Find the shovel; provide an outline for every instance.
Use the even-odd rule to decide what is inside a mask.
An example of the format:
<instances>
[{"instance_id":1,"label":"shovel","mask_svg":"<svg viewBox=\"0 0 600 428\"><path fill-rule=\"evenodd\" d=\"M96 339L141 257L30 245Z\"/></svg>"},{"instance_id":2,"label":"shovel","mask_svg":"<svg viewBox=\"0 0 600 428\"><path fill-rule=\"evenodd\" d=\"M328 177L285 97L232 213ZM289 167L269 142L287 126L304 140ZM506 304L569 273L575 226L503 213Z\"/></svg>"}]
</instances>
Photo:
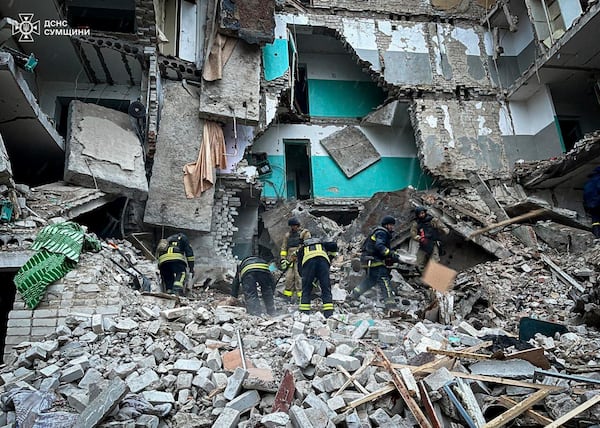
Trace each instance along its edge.
<instances>
[{"instance_id":1,"label":"shovel","mask_svg":"<svg viewBox=\"0 0 600 428\"><path fill-rule=\"evenodd\" d=\"M147 292L151 291L151 286L152 284L150 280L139 271L126 255L121 251L117 245L112 242L108 242L108 244L111 248L116 249L119 254L123 257L128 264L142 279L141 290ZM115 261L111 259L112 261L124 270L131 275L135 277L136 276L127 271L123 268ZM138 283L139 285L139 279L136 277Z\"/></svg>"},{"instance_id":2,"label":"shovel","mask_svg":"<svg viewBox=\"0 0 600 428\"><path fill-rule=\"evenodd\" d=\"M120 270L132 277L132 288L135 290L139 290L142 288L142 284L140 282L139 278L134 274L130 272L119 264L118 262L111 258L108 259L115 264Z\"/></svg>"}]
</instances>

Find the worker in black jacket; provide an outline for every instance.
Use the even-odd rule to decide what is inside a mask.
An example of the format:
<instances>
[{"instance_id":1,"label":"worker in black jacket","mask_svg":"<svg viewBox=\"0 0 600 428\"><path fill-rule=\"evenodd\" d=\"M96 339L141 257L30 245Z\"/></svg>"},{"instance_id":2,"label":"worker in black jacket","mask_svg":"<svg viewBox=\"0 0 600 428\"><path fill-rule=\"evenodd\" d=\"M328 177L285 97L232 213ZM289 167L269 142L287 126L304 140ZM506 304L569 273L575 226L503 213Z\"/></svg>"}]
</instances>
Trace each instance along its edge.
<instances>
[{"instance_id":1,"label":"worker in black jacket","mask_svg":"<svg viewBox=\"0 0 600 428\"><path fill-rule=\"evenodd\" d=\"M194 253L187 237L184 233L177 233L159 241L156 254L158 261L158 265L161 277L165 287L165 291L170 294L184 295L185 281L189 274L193 279L194 271Z\"/></svg>"},{"instance_id":2,"label":"worker in black jacket","mask_svg":"<svg viewBox=\"0 0 600 428\"><path fill-rule=\"evenodd\" d=\"M310 313L311 307L311 297L314 280L318 280L321 288L322 309L324 317L329 318L333 313L333 304L330 277L330 257L336 256L338 249L336 242L323 242L317 238L308 238L298 250L297 261L298 270L299 274L302 278L302 291L301 302L299 306L300 311L306 313Z\"/></svg>"},{"instance_id":3,"label":"worker in black jacket","mask_svg":"<svg viewBox=\"0 0 600 428\"><path fill-rule=\"evenodd\" d=\"M392 308L395 302L393 292L390 285L391 275L387 266L400 260L399 255L390 249L392 237L396 221L394 217L390 216L384 216L381 222L381 226L376 227L365 240L362 247L361 260L361 266L365 271L365 276L359 285L352 290L351 297L356 300L364 293L378 283L386 308Z\"/></svg>"},{"instance_id":4,"label":"worker in black jacket","mask_svg":"<svg viewBox=\"0 0 600 428\"><path fill-rule=\"evenodd\" d=\"M248 313L254 315L259 315L262 311L258 294L259 288L267 314L271 315L275 315L274 298L275 282L272 274L266 261L260 257L254 256L249 256L242 260L238 266L232 286L231 295L237 299L240 289L240 284L243 293L246 307Z\"/></svg>"}]
</instances>

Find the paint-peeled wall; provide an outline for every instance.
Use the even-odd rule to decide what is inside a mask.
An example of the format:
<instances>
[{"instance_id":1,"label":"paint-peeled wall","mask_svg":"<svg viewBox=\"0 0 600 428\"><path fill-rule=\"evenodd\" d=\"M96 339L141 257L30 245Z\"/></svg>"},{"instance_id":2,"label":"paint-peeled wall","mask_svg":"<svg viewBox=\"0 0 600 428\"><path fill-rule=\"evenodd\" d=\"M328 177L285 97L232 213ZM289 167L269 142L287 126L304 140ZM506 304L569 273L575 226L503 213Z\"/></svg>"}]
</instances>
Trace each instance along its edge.
<instances>
[{"instance_id":1,"label":"paint-peeled wall","mask_svg":"<svg viewBox=\"0 0 600 428\"><path fill-rule=\"evenodd\" d=\"M512 101L502 105L498 112L498 118L509 166L522 159L527 161L544 159L562 154L564 150L560 135L558 131L555 112L550 92L546 86L541 86L539 90L527 100L521 101Z\"/></svg>"},{"instance_id":2,"label":"paint-peeled wall","mask_svg":"<svg viewBox=\"0 0 600 428\"><path fill-rule=\"evenodd\" d=\"M310 162L312 181L312 197L317 198L370 198L375 192L399 190L410 185L421 188L429 184L428 179L420 169L412 132L392 127L361 128L381 157L378 161L349 179L327 152L319 141L344 128L337 126L297 125L290 124L273 126L253 144L253 153L266 152L272 169L272 174L262 178L264 185L263 196L267 198L288 198L286 186L286 176L285 141L303 142L307 144L311 155Z\"/></svg>"},{"instance_id":3,"label":"paint-peeled wall","mask_svg":"<svg viewBox=\"0 0 600 428\"><path fill-rule=\"evenodd\" d=\"M499 103L491 101L430 100L418 99L412 107L412 117L423 166L433 175L454 179L465 179L465 171L476 171L484 177L508 173L508 166L498 123Z\"/></svg>"}]
</instances>

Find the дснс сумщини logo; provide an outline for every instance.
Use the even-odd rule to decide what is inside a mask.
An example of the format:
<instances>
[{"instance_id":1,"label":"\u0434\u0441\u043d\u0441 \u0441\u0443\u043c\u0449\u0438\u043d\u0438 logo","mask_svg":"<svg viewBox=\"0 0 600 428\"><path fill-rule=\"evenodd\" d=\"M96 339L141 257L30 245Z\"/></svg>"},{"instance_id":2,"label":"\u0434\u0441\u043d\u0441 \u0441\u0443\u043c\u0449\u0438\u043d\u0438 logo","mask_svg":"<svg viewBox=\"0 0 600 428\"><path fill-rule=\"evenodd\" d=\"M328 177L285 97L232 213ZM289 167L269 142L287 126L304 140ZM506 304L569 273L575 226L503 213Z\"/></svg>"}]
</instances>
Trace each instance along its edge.
<instances>
[{"instance_id":1,"label":"\u0434\u0441\u043d\u0441 \u0441\u0443\u043c\u0449\u0438\u043d\u0438 logo","mask_svg":"<svg viewBox=\"0 0 600 428\"><path fill-rule=\"evenodd\" d=\"M13 24L12 35L19 34L18 42L33 42L33 34L40 35L40 20L33 21L33 13L19 13L19 22Z\"/></svg>"}]
</instances>

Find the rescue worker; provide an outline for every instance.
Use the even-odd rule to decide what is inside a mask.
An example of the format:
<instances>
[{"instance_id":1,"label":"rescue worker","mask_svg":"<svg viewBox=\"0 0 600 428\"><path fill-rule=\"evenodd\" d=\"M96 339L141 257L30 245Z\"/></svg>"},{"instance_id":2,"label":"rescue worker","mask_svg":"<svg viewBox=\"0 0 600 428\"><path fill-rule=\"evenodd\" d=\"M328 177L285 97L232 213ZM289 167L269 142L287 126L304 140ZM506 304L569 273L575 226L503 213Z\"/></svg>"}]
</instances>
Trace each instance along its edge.
<instances>
[{"instance_id":1,"label":"rescue worker","mask_svg":"<svg viewBox=\"0 0 600 428\"><path fill-rule=\"evenodd\" d=\"M274 298L275 281L267 263L264 259L256 256L249 256L242 260L238 266L232 286L231 295L237 299L240 289L240 284L244 297L245 305L248 313L252 315L260 315L262 312L258 293L260 292L267 314L271 315L275 315Z\"/></svg>"},{"instance_id":2,"label":"rescue worker","mask_svg":"<svg viewBox=\"0 0 600 428\"><path fill-rule=\"evenodd\" d=\"M194 253L187 237L184 233L178 233L160 241L157 247L157 255L159 271L165 287L165 291L170 294L184 295L185 281L189 274L193 279L194 269Z\"/></svg>"},{"instance_id":3,"label":"rescue worker","mask_svg":"<svg viewBox=\"0 0 600 428\"><path fill-rule=\"evenodd\" d=\"M281 269L285 272L285 283L283 295L290 303L295 296L299 300L302 295L302 288L301 279L298 272L297 265L297 250L303 242L311 237L310 233L307 229L301 228L299 220L293 217L288 220L288 225L291 229L285 234L280 251L280 255L281 259L280 264Z\"/></svg>"},{"instance_id":4,"label":"rescue worker","mask_svg":"<svg viewBox=\"0 0 600 428\"><path fill-rule=\"evenodd\" d=\"M333 304L330 277L330 258L337 254L338 248L336 242L323 242L317 238L309 238L304 241L303 245L299 248L297 260L298 272L302 279L302 290L301 301L299 307L299 312L310 313L311 307L311 297L315 279L319 281L321 289L322 309L325 318L329 318L333 313Z\"/></svg>"},{"instance_id":5,"label":"rescue worker","mask_svg":"<svg viewBox=\"0 0 600 428\"><path fill-rule=\"evenodd\" d=\"M596 167L584 185L583 195L584 209L590 214L592 221L592 232L596 238L600 238L600 167Z\"/></svg>"},{"instance_id":6,"label":"rescue worker","mask_svg":"<svg viewBox=\"0 0 600 428\"><path fill-rule=\"evenodd\" d=\"M417 268L421 274L430 258L439 263L440 257L440 246L441 234L447 235L450 231L441 221L428 213L425 207L420 206L415 208L415 218L411 225L410 232L412 239L419 242L419 248L417 252Z\"/></svg>"},{"instance_id":7,"label":"rescue worker","mask_svg":"<svg viewBox=\"0 0 600 428\"><path fill-rule=\"evenodd\" d=\"M387 265L400 261L400 257L396 252L391 250L390 246L396 221L394 217L387 215L382 218L381 225L376 227L369 235L363 244L361 256L361 266L365 271L365 276L361 282L351 293L352 298L357 299L363 294L378 283L382 297L386 308L392 308L395 302L393 292L390 285L391 275Z\"/></svg>"}]
</instances>

